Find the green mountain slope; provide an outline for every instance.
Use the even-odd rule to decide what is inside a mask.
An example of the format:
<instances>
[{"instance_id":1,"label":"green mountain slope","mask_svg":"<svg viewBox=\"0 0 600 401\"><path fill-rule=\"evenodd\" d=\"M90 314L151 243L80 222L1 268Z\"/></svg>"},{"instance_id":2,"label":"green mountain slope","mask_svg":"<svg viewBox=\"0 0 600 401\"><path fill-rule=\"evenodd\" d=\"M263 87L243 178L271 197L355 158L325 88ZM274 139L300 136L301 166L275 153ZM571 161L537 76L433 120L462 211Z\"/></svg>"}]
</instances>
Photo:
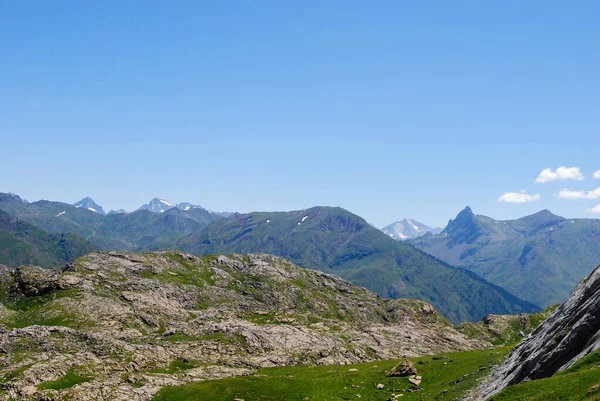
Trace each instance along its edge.
<instances>
[{"instance_id":1,"label":"green mountain slope","mask_svg":"<svg viewBox=\"0 0 600 401\"><path fill-rule=\"evenodd\" d=\"M84 254L97 249L94 245L72 233L58 234L50 234L30 224L11 216L0 209L0 264L16 267L23 265L38 265L44 267L56 267L71 261Z\"/></svg>"},{"instance_id":2,"label":"green mountain slope","mask_svg":"<svg viewBox=\"0 0 600 401\"><path fill-rule=\"evenodd\" d=\"M145 210L139 210L133 213L113 214L105 216L83 208L78 208L62 202L41 201L30 203L25 202L15 195L0 193L0 208L14 216L35 225L48 232L55 233L73 232L97 245L102 249L111 250L135 250L162 249L159 244L165 243L177 237L184 236L199 230L215 219L222 218L217 214L211 213L204 209L197 208L186 211L174 208L162 213L155 213Z\"/></svg>"},{"instance_id":3,"label":"green mountain slope","mask_svg":"<svg viewBox=\"0 0 600 401\"><path fill-rule=\"evenodd\" d=\"M320 270L338 275L367 288L383 297L419 299L431 303L452 322L479 320L488 313L507 314L538 310L535 305L525 302L469 272L445 264L405 243L398 243L370 225L363 219L341 208L315 207L304 211L242 214L213 222L202 230L175 242L172 246L187 252L199 255L221 253L268 253L284 257L303 267Z\"/></svg>"},{"instance_id":4,"label":"green mountain slope","mask_svg":"<svg viewBox=\"0 0 600 401\"><path fill-rule=\"evenodd\" d=\"M469 269L487 280L504 288L518 296L535 304L545 306L562 302L576 284L588 274L600 261L600 220L592 219L567 219L557 216L546 210L517 220L498 221L485 216L474 215L470 208L465 208L455 219L450 221L447 227L440 235L417 238L409 241L414 246L452 265Z\"/></svg>"}]
</instances>

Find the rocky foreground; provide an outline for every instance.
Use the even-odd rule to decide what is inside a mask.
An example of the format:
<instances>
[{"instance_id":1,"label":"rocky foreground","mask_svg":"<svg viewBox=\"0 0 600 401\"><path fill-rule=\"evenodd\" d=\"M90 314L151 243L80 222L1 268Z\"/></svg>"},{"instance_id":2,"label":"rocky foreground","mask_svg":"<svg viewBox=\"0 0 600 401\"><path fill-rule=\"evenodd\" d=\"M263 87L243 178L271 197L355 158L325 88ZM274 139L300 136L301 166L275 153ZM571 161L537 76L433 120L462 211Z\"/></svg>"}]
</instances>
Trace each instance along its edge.
<instances>
[{"instance_id":1,"label":"rocky foreground","mask_svg":"<svg viewBox=\"0 0 600 401\"><path fill-rule=\"evenodd\" d=\"M494 371L488 380L481 384L476 395L476 400L484 400L501 391L506 387L526 381L549 377L560 371L567 369L587 355L600 348L600 266L595 271L577 285L566 301L561 305L532 333L514 348L500 367Z\"/></svg>"},{"instance_id":2,"label":"rocky foreground","mask_svg":"<svg viewBox=\"0 0 600 401\"><path fill-rule=\"evenodd\" d=\"M385 300L338 277L300 268L281 258L265 255L197 257L176 252L138 254L112 253L91 253L58 271L29 267L12 270L0 268L0 399L93 400L149 400L161 387L230 376L250 374L260 367L306 364L342 364L488 347L488 342L469 339L457 331L428 304L407 300Z\"/></svg>"}]
</instances>

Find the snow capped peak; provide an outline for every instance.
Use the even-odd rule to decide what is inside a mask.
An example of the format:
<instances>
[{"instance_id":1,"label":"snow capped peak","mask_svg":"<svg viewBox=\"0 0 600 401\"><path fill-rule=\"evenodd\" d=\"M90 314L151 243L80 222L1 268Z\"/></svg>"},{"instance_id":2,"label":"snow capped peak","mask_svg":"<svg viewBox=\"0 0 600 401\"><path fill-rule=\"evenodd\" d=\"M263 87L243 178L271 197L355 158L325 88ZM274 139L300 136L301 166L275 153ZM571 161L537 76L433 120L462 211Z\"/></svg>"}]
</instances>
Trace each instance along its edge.
<instances>
[{"instance_id":1,"label":"snow capped peak","mask_svg":"<svg viewBox=\"0 0 600 401\"><path fill-rule=\"evenodd\" d=\"M99 214L105 215L105 212L102 207L95 202L91 197L86 197L81 200L73 204L76 208L83 208Z\"/></svg>"},{"instance_id":2,"label":"snow capped peak","mask_svg":"<svg viewBox=\"0 0 600 401\"><path fill-rule=\"evenodd\" d=\"M395 240L404 240L419 237L429 232L433 234L437 234L441 232L441 229L431 227L412 219L403 219L403 220L395 222L385 227L381 230Z\"/></svg>"},{"instance_id":3,"label":"snow capped peak","mask_svg":"<svg viewBox=\"0 0 600 401\"><path fill-rule=\"evenodd\" d=\"M195 209L203 209L201 206L192 204L188 202L181 202L176 205L177 208L181 210L187 211ZM208 211L209 213L211 212L209 211Z\"/></svg>"},{"instance_id":4,"label":"snow capped peak","mask_svg":"<svg viewBox=\"0 0 600 401\"><path fill-rule=\"evenodd\" d=\"M154 198L147 204L142 205L139 209L146 210L147 210L154 213L162 213L170 209L174 208L174 206L166 200L158 198Z\"/></svg>"}]
</instances>

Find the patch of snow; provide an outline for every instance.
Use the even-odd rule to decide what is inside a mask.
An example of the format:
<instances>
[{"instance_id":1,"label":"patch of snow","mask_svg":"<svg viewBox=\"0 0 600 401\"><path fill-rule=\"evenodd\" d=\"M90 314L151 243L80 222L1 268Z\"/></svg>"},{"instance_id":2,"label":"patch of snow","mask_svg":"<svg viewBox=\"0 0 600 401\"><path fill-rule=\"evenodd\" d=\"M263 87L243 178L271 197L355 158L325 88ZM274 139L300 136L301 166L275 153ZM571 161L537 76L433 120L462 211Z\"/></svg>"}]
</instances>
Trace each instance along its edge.
<instances>
[{"instance_id":1,"label":"patch of snow","mask_svg":"<svg viewBox=\"0 0 600 401\"><path fill-rule=\"evenodd\" d=\"M89 210L97 213L98 212L94 209L90 207L86 208Z\"/></svg>"},{"instance_id":2,"label":"patch of snow","mask_svg":"<svg viewBox=\"0 0 600 401\"><path fill-rule=\"evenodd\" d=\"M183 209L186 211L190 209L190 206L187 206Z\"/></svg>"},{"instance_id":3,"label":"patch of snow","mask_svg":"<svg viewBox=\"0 0 600 401\"><path fill-rule=\"evenodd\" d=\"M81 208L82 206L83 205L80 205L76 206L76 208Z\"/></svg>"},{"instance_id":4,"label":"patch of snow","mask_svg":"<svg viewBox=\"0 0 600 401\"><path fill-rule=\"evenodd\" d=\"M296 224L300 225L303 223L299 222Z\"/></svg>"},{"instance_id":5,"label":"patch of snow","mask_svg":"<svg viewBox=\"0 0 600 401\"><path fill-rule=\"evenodd\" d=\"M309 217L307 216L306 216L302 218L301 222L303 222Z\"/></svg>"},{"instance_id":6,"label":"patch of snow","mask_svg":"<svg viewBox=\"0 0 600 401\"><path fill-rule=\"evenodd\" d=\"M418 232L421 232L421 230L416 226L412 220L408 220L408 222L411 227Z\"/></svg>"},{"instance_id":7,"label":"patch of snow","mask_svg":"<svg viewBox=\"0 0 600 401\"><path fill-rule=\"evenodd\" d=\"M571 223L574 224L574 220L571 220Z\"/></svg>"},{"instance_id":8,"label":"patch of snow","mask_svg":"<svg viewBox=\"0 0 600 401\"><path fill-rule=\"evenodd\" d=\"M270 220L267 220L266 223L270 223Z\"/></svg>"},{"instance_id":9,"label":"patch of snow","mask_svg":"<svg viewBox=\"0 0 600 401\"><path fill-rule=\"evenodd\" d=\"M164 200L161 199L158 201L169 206L174 206L168 202Z\"/></svg>"},{"instance_id":10,"label":"patch of snow","mask_svg":"<svg viewBox=\"0 0 600 401\"><path fill-rule=\"evenodd\" d=\"M166 212L164 211L166 210L162 209L158 212L161 213Z\"/></svg>"},{"instance_id":11,"label":"patch of snow","mask_svg":"<svg viewBox=\"0 0 600 401\"><path fill-rule=\"evenodd\" d=\"M56 217L60 217L62 215L66 213L66 211L62 211L64 212L60 212L60 213L56 215Z\"/></svg>"}]
</instances>

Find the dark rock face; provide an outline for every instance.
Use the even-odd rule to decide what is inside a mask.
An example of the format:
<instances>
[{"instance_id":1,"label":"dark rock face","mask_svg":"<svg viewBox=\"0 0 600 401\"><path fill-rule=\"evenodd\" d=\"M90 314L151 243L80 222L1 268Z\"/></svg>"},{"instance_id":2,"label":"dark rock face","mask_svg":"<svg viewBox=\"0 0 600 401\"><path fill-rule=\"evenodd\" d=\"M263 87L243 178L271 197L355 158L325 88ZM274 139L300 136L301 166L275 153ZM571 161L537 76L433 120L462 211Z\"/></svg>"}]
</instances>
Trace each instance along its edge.
<instances>
[{"instance_id":1,"label":"dark rock face","mask_svg":"<svg viewBox=\"0 0 600 401\"><path fill-rule=\"evenodd\" d=\"M504 364L495 371L487 382L483 383L479 390L478 400L483 400L511 385L520 383L527 379L533 380L551 376L560 371L568 368L587 355L600 347L600 267L599 267L579 284L564 303L530 335L517 345L507 358Z\"/></svg>"}]
</instances>

